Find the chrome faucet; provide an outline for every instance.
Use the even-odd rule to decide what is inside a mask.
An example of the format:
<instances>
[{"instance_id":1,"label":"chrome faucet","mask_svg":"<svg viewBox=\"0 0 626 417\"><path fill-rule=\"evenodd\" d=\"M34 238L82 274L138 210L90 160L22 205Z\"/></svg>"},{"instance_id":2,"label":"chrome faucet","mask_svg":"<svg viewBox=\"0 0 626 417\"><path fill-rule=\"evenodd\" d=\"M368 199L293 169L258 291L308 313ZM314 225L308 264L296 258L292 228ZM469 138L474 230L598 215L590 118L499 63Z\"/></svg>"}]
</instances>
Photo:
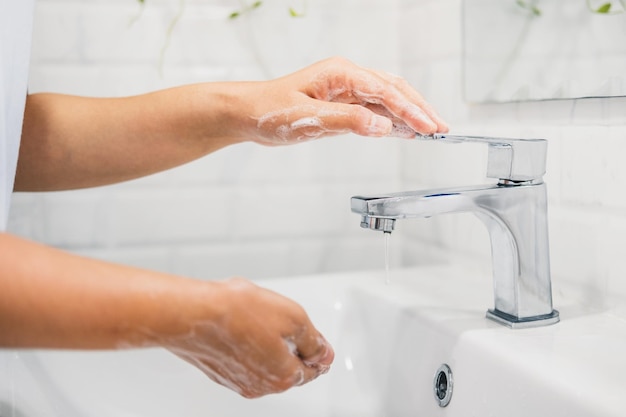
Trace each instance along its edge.
<instances>
[{"instance_id":1,"label":"chrome faucet","mask_svg":"<svg viewBox=\"0 0 626 417\"><path fill-rule=\"evenodd\" d=\"M356 196L351 199L352 211L361 215L361 227L391 233L398 219L429 217L443 213L472 212L485 224L489 232L492 251L494 290L494 308L487 311L488 318L511 328L526 328L553 324L559 322L559 314L552 306L547 217L547 201L546 186L542 178L545 173L547 142L542 139L517 139L459 136L437 134L430 136L418 136L418 139L440 141L446 143L476 142L488 144L488 162L487 177L498 179L497 184L397 193L364 197Z\"/></svg>"}]
</instances>

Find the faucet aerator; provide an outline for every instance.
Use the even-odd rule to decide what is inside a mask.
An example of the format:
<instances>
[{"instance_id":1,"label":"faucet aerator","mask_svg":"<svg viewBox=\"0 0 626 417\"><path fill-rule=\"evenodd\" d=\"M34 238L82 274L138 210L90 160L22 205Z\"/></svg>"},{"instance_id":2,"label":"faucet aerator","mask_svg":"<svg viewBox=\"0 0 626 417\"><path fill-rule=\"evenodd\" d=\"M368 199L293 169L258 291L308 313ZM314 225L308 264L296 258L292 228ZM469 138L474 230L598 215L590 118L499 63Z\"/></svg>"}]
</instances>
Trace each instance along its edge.
<instances>
[{"instance_id":1,"label":"faucet aerator","mask_svg":"<svg viewBox=\"0 0 626 417\"><path fill-rule=\"evenodd\" d=\"M363 228L377 231L381 231L385 233L391 233L394 229L396 220L389 218L382 218L367 216L362 216L360 226Z\"/></svg>"}]
</instances>

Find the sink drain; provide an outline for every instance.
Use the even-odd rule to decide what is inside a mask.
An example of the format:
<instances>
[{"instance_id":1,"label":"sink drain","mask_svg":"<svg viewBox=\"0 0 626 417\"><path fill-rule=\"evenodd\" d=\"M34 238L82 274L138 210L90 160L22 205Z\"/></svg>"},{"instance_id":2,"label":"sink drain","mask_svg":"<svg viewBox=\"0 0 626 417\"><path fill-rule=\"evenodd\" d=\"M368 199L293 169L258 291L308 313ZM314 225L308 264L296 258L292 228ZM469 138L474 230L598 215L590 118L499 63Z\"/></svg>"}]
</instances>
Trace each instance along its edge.
<instances>
[{"instance_id":1,"label":"sink drain","mask_svg":"<svg viewBox=\"0 0 626 417\"><path fill-rule=\"evenodd\" d=\"M446 407L449 403L451 399L453 391L453 379L452 372L450 368L447 364L442 364L436 372L433 383L434 393L436 399L440 407Z\"/></svg>"}]
</instances>

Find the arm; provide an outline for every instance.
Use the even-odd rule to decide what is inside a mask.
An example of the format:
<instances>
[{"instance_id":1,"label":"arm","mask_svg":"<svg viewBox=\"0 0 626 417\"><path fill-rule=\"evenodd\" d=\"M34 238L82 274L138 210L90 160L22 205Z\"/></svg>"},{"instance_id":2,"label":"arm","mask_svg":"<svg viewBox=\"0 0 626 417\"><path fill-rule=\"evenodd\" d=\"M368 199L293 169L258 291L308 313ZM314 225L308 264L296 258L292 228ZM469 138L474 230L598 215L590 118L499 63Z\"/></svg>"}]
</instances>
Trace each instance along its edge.
<instances>
[{"instance_id":1,"label":"arm","mask_svg":"<svg viewBox=\"0 0 626 417\"><path fill-rule=\"evenodd\" d=\"M138 96L121 98L91 98L50 94L31 94L27 99L22 139L14 190L21 191L72 189L108 184L139 177L180 165L234 143L252 141L268 145L281 145L343 133L352 132L366 136L390 136L413 137L416 131L424 134L447 131L446 125L420 95L400 78L359 67L338 57L318 63L285 77L265 82L204 83L179 87Z\"/></svg>"},{"instance_id":2,"label":"arm","mask_svg":"<svg viewBox=\"0 0 626 417\"><path fill-rule=\"evenodd\" d=\"M14 190L38 191L81 188L114 183L146 175L177 166L239 141L232 127L237 123L231 116L239 85L217 84L187 85L186 86L133 97L115 98L93 98L51 94L32 94L27 97L22 137Z\"/></svg>"},{"instance_id":3,"label":"arm","mask_svg":"<svg viewBox=\"0 0 626 417\"><path fill-rule=\"evenodd\" d=\"M378 137L392 135L410 138L417 132L425 134L448 129L426 102L400 78L359 67L342 59L325 60L288 76L267 82L233 83L209 83L185 86L134 97L98 99L50 94L32 94L27 99L15 190L57 190L94 186L118 182L174 167L234 143L251 141L267 145L284 145L346 132ZM15 347L112 348L125 346L162 346L201 369L211 378L249 397L283 390L308 381L327 370L334 353L299 306L281 296L241 280L202 282L84 259L5 235L0 236L0 346ZM263 327L256 324L259 311L264 313Z\"/></svg>"},{"instance_id":4,"label":"arm","mask_svg":"<svg viewBox=\"0 0 626 417\"><path fill-rule=\"evenodd\" d=\"M214 380L248 397L255 397L307 382L327 370L333 359L332 350L313 326L301 307L286 298L242 280L208 282L189 279L81 258L5 234L0 235L0 347L105 349L146 346L162 346L193 364ZM258 311L263 311L263 326L258 326Z\"/></svg>"}]
</instances>

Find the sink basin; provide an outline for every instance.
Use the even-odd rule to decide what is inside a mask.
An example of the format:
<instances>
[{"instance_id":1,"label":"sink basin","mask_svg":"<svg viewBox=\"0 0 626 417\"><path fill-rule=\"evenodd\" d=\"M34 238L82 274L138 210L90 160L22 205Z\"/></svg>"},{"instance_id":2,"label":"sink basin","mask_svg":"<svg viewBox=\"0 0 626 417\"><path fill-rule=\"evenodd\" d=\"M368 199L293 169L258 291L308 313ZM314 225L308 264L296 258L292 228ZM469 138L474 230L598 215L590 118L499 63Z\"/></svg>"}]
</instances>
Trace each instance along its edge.
<instances>
[{"instance_id":1,"label":"sink basin","mask_svg":"<svg viewBox=\"0 0 626 417\"><path fill-rule=\"evenodd\" d=\"M253 400L245 399L212 382L196 369L164 350L150 349L115 352L14 351L2 353L13 357L0 372L10 378L0 378L0 417L171 417L314 416L318 417L445 416L549 416L586 417L623 416L626 409L626 360L626 320L608 311L594 313L555 293L555 305L561 312L562 323L536 329L510 330L484 318L493 300L491 275L465 269L441 266L392 271L390 284L385 284L385 273L378 271L325 275L266 281L260 283L300 302L337 351L332 371L309 384L280 394ZM435 394L434 382L441 364L447 364L452 373L437 386L448 390L449 404L441 408Z\"/></svg>"}]
</instances>

